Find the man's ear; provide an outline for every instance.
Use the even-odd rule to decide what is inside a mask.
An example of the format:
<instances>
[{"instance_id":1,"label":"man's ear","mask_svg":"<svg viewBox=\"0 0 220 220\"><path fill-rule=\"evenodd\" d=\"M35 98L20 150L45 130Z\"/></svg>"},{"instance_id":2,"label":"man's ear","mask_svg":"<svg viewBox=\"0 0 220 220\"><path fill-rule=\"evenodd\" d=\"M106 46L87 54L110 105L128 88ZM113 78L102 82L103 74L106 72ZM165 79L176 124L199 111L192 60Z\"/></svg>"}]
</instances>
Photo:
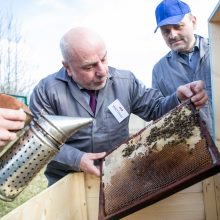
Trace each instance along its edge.
<instances>
[{"instance_id":1,"label":"man's ear","mask_svg":"<svg viewBox=\"0 0 220 220\"><path fill-rule=\"evenodd\" d=\"M197 20L195 16L193 15L191 19L193 24L193 29L195 30L197 26Z\"/></svg>"},{"instance_id":2,"label":"man's ear","mask_svg":"<svg viewBox=\"0 0 220 220\"><path fill-rule=\"evenodd\" d=\"M64 61L62 61L62 64L63 66L66 70L69 76L71 76L69 65Z\"/></svg>"},{"instance_id":3,"label":"man's ear","mask_svg":"<svg viewBox=\"0 0 220 220\"><path fill-rule=\"evenodd\" d=\"M65 69L69 68L68 67L68 65L63 59L62 64Z\"/></svg>"}]
</instances>

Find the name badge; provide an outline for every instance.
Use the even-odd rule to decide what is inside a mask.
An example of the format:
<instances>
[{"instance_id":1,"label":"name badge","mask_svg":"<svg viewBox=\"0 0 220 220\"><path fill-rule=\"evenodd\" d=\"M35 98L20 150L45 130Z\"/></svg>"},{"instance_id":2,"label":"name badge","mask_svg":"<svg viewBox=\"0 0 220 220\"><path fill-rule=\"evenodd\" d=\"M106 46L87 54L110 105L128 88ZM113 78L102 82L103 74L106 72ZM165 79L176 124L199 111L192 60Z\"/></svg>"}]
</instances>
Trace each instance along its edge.
<instances>
[{"instance_id":1,"label":"name badge","mask_svg":"<svg viewBox=\"0 0 220 220\"><path fill-rule=\"evenodd\" d=\"M119 123L125 119L129 115L125 108L124 108L118 99L116 99L113 103L108 106L108 108L117 120Z\"/></svg>"}]
</instances>

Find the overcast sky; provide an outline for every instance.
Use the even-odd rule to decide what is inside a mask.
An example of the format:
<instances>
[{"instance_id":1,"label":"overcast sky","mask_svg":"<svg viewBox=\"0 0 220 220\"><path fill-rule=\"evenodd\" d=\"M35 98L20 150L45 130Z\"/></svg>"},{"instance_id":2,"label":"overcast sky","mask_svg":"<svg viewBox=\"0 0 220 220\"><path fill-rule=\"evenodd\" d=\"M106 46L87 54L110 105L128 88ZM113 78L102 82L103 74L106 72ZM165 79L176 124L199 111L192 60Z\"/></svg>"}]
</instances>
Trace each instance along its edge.
<instances>
[{"instance_id":1,"label":"overcast sky","mask_svg":"<svg viewBox=\"0 0 220 220\"><path fill-rule=\"evenodd\" d=\"M31 62L38 66L37 73L34 69L32 74L39 79L58 70L61 66L61 55L59 49L59 40L64 33L71 28L77 26L87 26L96 30L104 39L107 44L109 64L115 67L132 70L138 78L142 80L147 86L151 86L151 73L154 63L169 51L163 40L159 31L154 35L154 31L156 24L154 13L156 7L160 2L160 0L65 0L0 0L0 6L1 10L12 10L16 19L22 26L22 31L25 36L25 41L27 46L31 52L29 57ZM208 37L208 19L219 1L217 0L186 0L185 2L189 4L193 14L197 17L198 23L196 33Z\"/></svg>"}]
</instances>

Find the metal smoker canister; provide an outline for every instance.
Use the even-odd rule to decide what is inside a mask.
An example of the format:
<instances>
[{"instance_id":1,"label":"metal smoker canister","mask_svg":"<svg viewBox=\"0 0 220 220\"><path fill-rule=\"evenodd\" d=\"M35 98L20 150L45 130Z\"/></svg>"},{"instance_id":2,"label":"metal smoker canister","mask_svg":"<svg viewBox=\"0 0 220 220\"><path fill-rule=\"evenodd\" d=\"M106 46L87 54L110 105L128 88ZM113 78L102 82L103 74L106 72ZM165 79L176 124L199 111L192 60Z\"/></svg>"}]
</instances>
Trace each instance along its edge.
<instances>
[{"instance_id":1,"label":"metal smoker canister","mask_svg":"<svg viewBox=\"0 0 220 220\"><path fill-rule=\"evenodd\" d=\"M33 120L29 125L24 128L24 135L17 140L0 158L0 199L7 201L12 201L27 185L33 178L58 152L61 147L67 139L81 128L91 123L93 119L89 118L78 118L62 116L43 115L37 120Z\"/></svg>"}]
</instances>

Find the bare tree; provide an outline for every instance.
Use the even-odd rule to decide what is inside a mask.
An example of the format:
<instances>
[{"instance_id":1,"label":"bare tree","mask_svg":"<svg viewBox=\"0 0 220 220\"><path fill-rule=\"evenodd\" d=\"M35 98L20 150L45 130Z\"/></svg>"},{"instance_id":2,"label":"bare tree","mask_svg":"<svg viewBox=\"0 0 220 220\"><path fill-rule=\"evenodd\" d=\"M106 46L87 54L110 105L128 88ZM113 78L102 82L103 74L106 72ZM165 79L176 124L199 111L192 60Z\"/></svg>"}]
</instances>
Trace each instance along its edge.
<instances>
[{"instance_id":1,"label":"bare tree","mask_svg":"<svg viewBox=\"0 0 220 220\"><path fill-rule=\"evenodd\" d=\"M29 96L33 85L34 85L35 81L31 76L29 69L29 65L25 56L27 56L25 45L22 35L21 31L21 27L14 18L13 15L7 12L0 12L0 92L3 93L16 95L23 96Z\"/></svg>"}]
</instances>

